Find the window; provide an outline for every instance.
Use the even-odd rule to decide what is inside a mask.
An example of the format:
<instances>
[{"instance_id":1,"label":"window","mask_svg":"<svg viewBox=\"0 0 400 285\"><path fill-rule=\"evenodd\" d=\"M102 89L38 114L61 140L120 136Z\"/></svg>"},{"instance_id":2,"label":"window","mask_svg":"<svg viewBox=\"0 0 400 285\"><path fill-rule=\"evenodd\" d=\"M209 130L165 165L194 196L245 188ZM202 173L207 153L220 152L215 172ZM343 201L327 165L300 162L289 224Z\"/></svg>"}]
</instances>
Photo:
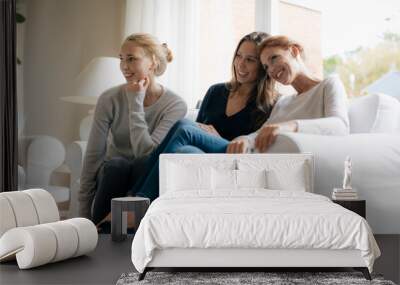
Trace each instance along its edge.
<instances>
[{"instance_id":1,"label":"window","mask_svg":"<svg viewBox=\"0 0 400 285\"><path fill-rule=\"evenodd\" d=\"M384 82L380 89L371 89L370 86L379 79L383 77L391 78L397 74L397 82L400 82L400 75L394 71L400 71L400 2L395 0L375 1L364 1L352 0L340 5L335 2L327 1L321 9L322 13L322 49L324 61L324 74L338 73L345 85L349 96L357 96L368 93L383 92L393 95Z\"/></svg>"}]
</instances>

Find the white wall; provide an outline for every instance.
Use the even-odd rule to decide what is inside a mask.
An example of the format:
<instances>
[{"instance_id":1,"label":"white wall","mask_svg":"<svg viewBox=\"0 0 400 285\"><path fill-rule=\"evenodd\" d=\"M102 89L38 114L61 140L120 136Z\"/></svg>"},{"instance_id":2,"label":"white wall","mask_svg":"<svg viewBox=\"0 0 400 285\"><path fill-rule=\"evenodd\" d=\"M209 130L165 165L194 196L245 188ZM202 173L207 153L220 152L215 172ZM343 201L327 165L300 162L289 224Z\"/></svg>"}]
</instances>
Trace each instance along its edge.
<instances>
[{"instance_id":1,"label":"white wall","mask_svg":"<svg viewBox=\"0 0 400 285\"><path fill-rule=\"evenodd\" d=\"M23 76L24 84L23 88L24 94L22 111L25 123L24 130L26 135L45 134L53 136L59 139L66 145L79 138L79 122L87 113L90 108L61 101L60 97L74 95L74 81L76 76L93 57L102 56L117 56L123 37L124 7L126 1L122 0L29 0L26 4L26 16L24 46Z\"/></svg>"}]
</instances>

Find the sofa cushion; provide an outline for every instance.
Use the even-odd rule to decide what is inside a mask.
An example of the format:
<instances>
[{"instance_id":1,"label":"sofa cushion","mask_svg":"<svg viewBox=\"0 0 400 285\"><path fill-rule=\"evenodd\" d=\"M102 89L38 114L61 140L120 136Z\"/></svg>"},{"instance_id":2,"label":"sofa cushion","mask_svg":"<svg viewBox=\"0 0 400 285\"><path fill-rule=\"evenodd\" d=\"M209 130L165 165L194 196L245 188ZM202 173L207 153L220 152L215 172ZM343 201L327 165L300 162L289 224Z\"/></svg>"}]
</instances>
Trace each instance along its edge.
<instances>
[{"instance_id":1,"label":"sofa cushion","mask_svg":"<svg viewBox=\"0 0 400 285\"><path fill-rule=\"evenodd\" d=\"M385 94L373 94L353 99L349 108L350 129L350 133L394 133L399 131L400 123L400 102L394 98Z\"/></svg>"}]
</instances>

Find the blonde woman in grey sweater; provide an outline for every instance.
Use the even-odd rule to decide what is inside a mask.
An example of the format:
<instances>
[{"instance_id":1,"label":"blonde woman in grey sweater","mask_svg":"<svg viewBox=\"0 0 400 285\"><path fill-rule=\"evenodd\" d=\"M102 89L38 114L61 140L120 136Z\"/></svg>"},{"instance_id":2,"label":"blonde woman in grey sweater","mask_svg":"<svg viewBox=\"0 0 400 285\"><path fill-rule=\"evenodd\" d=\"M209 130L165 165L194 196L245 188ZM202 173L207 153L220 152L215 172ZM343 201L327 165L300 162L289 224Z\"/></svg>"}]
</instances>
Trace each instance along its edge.
<instances>
[{"instance_id":1,"label":"blonde woman in grey sweater","mask_svg":"<svg viewBox=\"0 0 400 285\"><path fill-rule=\"evenodd\" d=\"M120 69L126 79L127 83L110 89L100 96L95 110L94 119L86 151L81 177L81 186L79 194L80 216L91 218L96 225L109 217L110 209L111 198L124 196L142 174L147 156L158 146L174 123L185 116L187 109L185 102L170 90L158 83L156 77L162 75L166 69L167 63L172 60L172 55L166 44L161 45L154 37L148 34L134 34L126 38L121 47L120 54Z\"/></svg>"}]
</instances>

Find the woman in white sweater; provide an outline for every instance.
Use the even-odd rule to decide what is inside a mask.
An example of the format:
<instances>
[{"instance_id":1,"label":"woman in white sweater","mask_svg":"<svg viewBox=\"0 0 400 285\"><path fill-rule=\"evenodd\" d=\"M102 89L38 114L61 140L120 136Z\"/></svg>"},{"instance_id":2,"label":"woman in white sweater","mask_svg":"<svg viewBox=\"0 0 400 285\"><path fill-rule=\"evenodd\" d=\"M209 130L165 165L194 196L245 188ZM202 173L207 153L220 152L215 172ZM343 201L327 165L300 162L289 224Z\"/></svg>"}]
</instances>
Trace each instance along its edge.
<instances>
[{"instance_id":1,"label":"woman in white sweater","mask_svg":"<svg viewBox=\"0 0 400 285\"><path fill-rule=\"evenodd\" d=\"M297 94L280 97L266 123L257 131L247 136L242 136L236 139L227 146L227 153L240 153L252 151L265 152L275 141L278 134L282 132L297 132L328 135L345 135L349 133L349 124L347 108L347 97L343 84L337 76L330 76L321 81L313 77L304 63L304 51L301 45L285 36L271 36L260 45L260 60L270 78L284 85L290 85L296 90ZM270 88L274 88L273 83Z\"/></svg>"},{"instance_id":2,"label":"woman in white sweater","mask_svg":"<svg viewBox=\"0 0 400 285\"><path fill-rule=\"evenodd\" d=\"M158 146L174 123L185 116L187 109L185 102L170 90L158 83L155 78L163 74L172 58L171 52L165 44L160 45L155 38L148 34L134 34L126 38L121 47L120 56L120 67L127 83L110 89L100 96L96 108L81 175L81 188L79 193L80 211L80 216L91 217L94 223L98 224L109 214L111 198L125 196L127 192L142 174L146 157Z\"/></svg>"}]
</instances>

